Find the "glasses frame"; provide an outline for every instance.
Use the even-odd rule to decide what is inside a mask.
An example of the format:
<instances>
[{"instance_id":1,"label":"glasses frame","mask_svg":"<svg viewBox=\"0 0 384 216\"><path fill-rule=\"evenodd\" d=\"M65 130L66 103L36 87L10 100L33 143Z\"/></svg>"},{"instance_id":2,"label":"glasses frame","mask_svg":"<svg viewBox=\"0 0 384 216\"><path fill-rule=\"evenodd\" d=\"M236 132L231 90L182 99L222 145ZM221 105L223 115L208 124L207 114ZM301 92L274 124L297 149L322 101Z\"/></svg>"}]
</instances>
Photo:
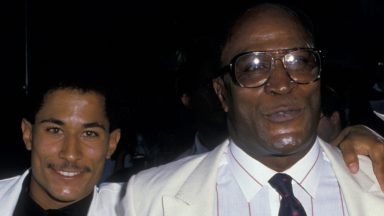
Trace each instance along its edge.
<instances>
[{"instance_id":1,"label":"glasses frame","mask_svg":"<svg viewBox=\"0 0 384 216\"><path fill-rule=\"evenodd\" d=\"M297 84L309 84L315 82L319 80L321 76L321 68L322 70L321 64L323 56L321 54L322 51L318 49L312 48L291 48L289 49L284 49L265 51L251 51L240 53L233 57L228 65L224 66L221 70L221 75L225 75L224 74L229 72L233 82L239 86L239 87L246 88L257 88L262 86L266 84L270 78L271 74L271 72L269 75L267 79L260 85L252 87L247 87L242 84L237 80L235 72L235 68L234 66L239 57L253 53L257 54L260 53L275 53L279 54L280 53L285 54L281 57L276 58L272 56L271 63L275 61L276 60L280 59L283 64L284 69L291 81L292 81ZM319 60L318 65L319 68L317 76L315 79L309 82L301 83L303 82L298 82L293 79L292 78L287 69L284 61L284 57L288 54L295 51L299 51L300 50L308 50L312 52L316 55L318 60Z\"/></svg>"}]
</instances>

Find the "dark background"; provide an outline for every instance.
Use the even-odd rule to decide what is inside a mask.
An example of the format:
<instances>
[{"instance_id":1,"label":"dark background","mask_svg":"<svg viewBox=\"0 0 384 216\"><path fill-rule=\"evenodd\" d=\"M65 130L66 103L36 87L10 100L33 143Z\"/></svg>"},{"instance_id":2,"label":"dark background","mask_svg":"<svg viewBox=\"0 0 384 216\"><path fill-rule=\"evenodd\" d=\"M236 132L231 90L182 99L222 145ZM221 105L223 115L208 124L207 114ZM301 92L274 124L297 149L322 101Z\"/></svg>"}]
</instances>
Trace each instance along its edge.
<instances>
[{"instance_id":1,"label":"dark background","mask_svg":"<svg viewBox=\"0 0 384 216\"><path fill-rule=\"evenodd\" d=\"M29 166L28 153L24 148L21 138L20 125L22 102L30 86L37 85L55 75L52 71L63 64L82 65L96 65L95 73L103 75L109 82L116 83L126 99L126 106L134 110L134 118L126 119L127 128L172 129L178 120L174 80L176 73L178 52L193 48L201 38L209 37L207 32L213 27L211 21L226 13L230 14L232 10L249 1L242 0L234 1L183 1L145 0L141 1L107 0L81 1L37 1L29 0L19 1L3 0L0 4L0 44L1 104L0 177L14 175ZM358 88L371 78L372 69L379 59L383 60L384 38L384 2L379 0L318 0L312 1L299 0L295 1L280 1L302 8L313 19L319 44L326 56L326 65L323 78L339 88L341 93L348 97L349 88Z\"/></svg>"}]
</instances>

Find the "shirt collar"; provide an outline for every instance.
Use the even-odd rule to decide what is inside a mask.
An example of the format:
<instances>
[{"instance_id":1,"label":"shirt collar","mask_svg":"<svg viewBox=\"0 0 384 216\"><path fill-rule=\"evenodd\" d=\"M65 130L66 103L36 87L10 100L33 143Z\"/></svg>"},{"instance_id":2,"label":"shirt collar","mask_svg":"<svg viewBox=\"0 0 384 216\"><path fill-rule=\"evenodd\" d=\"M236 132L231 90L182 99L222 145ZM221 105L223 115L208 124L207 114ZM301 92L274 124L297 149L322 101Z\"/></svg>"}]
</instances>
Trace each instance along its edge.
<instances>
[{"instance_id":1,"label":"shirt collar","mask_svg":"<svg viewBox=\"0 0 384 216\"><path fill-rule=\"evenodd\" d=\"M20 194L14 215L20 216L33 215L42 215L75 216L82 216L87 215L91 202L93 198L93 192L86 197L68 206L58 209L53 209L45 210L38 205L29 195L29 186L31 179L31 173L25 179L23 183L22 190Z\"/></svg>"},{"instance_id":2,"label":"shirt collar","mask_svg":"<svg viewBox=\"0 0 384 216\"><path fill-rule=\"evenodd\" d=\"M237 146L231 139L230 141L228 159L230 169L234 173L234 177L240 186L247 200L250 200L264 186L270 187L268 181L276 172L258 161L254 159ZM319 167L318 159L320 154L320 148L317 139L315 143L306 155L291 167L283 172L293 177L293 182L297 183L313 197L314 197L319 180L320 174L317 170Z\"/></svg>"}]
</instances>

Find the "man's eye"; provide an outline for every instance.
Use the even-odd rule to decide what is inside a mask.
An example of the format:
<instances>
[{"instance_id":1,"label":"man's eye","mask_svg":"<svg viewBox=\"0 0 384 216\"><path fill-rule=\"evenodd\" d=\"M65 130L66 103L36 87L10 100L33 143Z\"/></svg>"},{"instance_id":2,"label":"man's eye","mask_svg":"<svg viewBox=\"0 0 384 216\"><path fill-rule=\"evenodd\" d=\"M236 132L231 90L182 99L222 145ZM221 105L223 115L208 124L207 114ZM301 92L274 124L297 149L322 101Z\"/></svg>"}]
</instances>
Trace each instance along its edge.
<instances>
[{"instance_id":1,"label":"man's eye","mask_svg":"<svg viewBox=\"0 0 384 216\"><path fill-rule=\"evenodd\" d=\"M308 58L301 56L297 56L299 57L289 58L287 62L291 64L304 64L304 65L308 63Z\"/></svg>"},{"instance_id":2,"label":"man's eye","mask_svg":"<svg viewBox=\"0 0 384 216\"><path fill-rule=\"evenodd\" d=\"M243 70L246 72L257 72L255 73L265 72L266 69L267 71L269 65L265 63L254 63L247 65L247 67Z\"/></svg>"},{"instance_id":3,"label":"man's eye","mask_svg":"<svg viewBox=\"0 0 384 216\"><path fill-rule=\"evenodd\" d=\"M49 133L56 134L60 132L60 128L54 127L50 127L45 130L49 132Z\"/></svg>"},{"instance_id":4,"label":"man's eye","mask_svg":"<svg viewBox=\"0 0 384 216\"><path fill-rule=\"evenodd\" d=\"M97 137L98 135L98 133L94 131L84 131L83 135L87 137Z\"/></svg>"}]
</instances>

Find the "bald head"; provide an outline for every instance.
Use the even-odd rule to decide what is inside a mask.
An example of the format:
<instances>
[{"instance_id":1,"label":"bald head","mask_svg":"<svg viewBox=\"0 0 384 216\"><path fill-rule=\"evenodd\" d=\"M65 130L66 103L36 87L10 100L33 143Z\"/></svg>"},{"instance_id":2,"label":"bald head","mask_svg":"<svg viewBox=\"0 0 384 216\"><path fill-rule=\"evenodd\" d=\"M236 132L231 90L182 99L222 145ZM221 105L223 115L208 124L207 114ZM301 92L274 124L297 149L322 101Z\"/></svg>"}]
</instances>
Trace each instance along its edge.
<instances>
[{"instance_id":1,"label":"bald head","mask_svg":"<svg viewBox=\"0 0 384 216\"><path fill-rule=\"evenodd\" d=\"M272 35L289 39L287 36L294 36L296 40L305 41L305 47L314 47L314 40L310 25L310 21L307 17L292 10L282 5L276 4L261 4L248 10L239 17L232 26L225 43L221 58L222 63L227 64L234 54L252 50L246 50L252 47L258 48L251 51L264 51L274 49L269 44L267 48L260 47L259 49L258 43L270 40ZM279 43L274 45L279 46Z\"/></svg>"}]
</instances>

